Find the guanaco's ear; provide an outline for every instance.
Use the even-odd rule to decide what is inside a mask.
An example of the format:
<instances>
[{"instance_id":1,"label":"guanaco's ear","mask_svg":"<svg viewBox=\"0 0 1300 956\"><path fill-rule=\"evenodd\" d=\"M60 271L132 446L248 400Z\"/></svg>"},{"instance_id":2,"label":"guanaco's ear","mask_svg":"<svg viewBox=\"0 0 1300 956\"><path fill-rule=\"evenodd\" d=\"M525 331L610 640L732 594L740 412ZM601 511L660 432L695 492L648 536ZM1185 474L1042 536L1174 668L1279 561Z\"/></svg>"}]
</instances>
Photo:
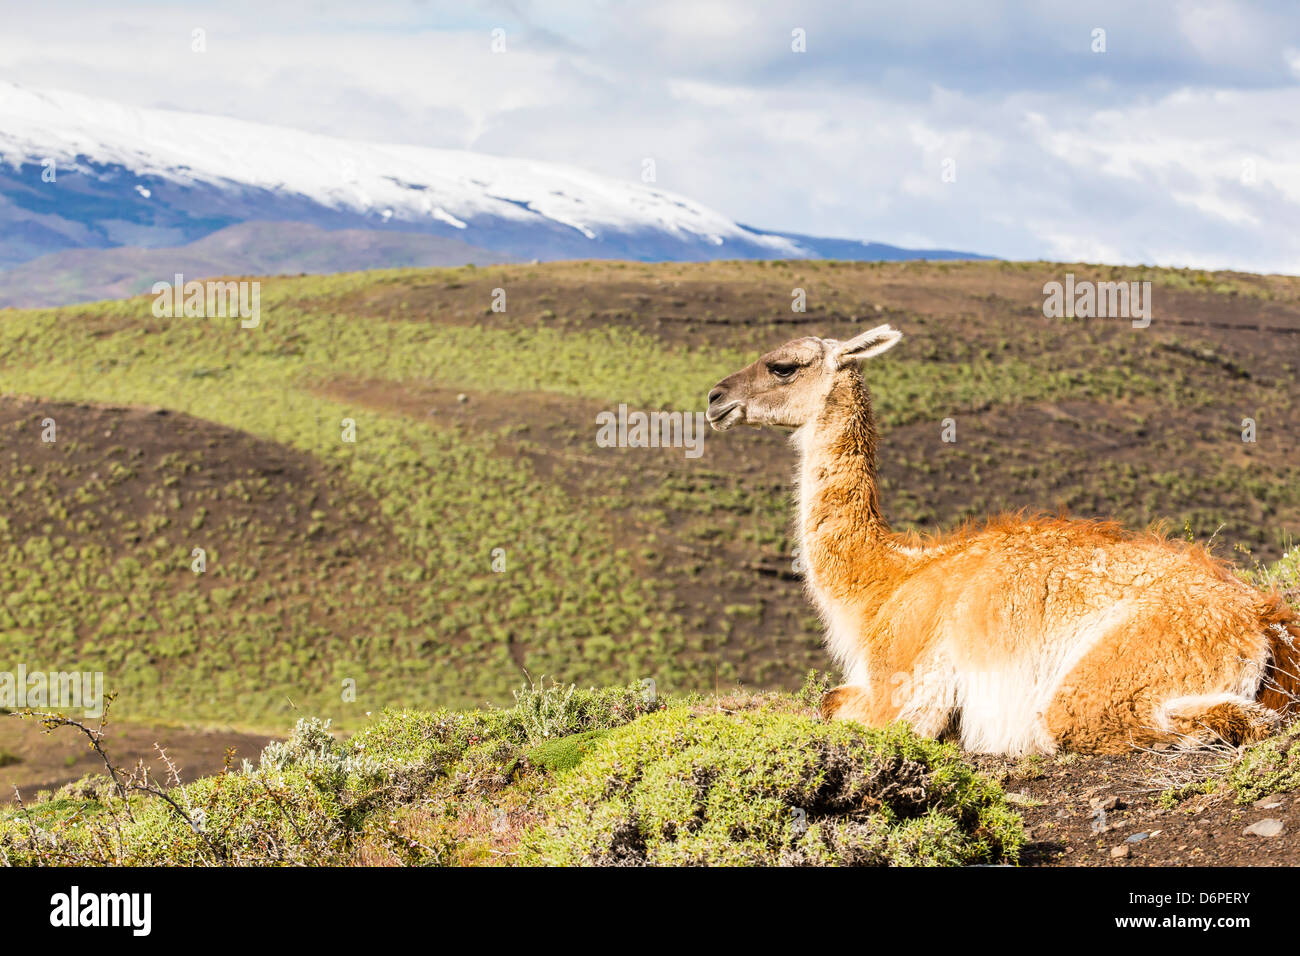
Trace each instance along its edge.
<instances>
[{"instance_id":1,"label":"guanaco's ear","mask_svg":"<svg viewBox=\"0 0 1300 956\"><path fill-rule=\"evenodd\" d=\"M840 343L831 354L834 367L839 368L851 362L861 361L881 354L896 345L902 339L902 333L894 329L887 323L864 332L847 341Z\"/></svg>"}]
</instances>

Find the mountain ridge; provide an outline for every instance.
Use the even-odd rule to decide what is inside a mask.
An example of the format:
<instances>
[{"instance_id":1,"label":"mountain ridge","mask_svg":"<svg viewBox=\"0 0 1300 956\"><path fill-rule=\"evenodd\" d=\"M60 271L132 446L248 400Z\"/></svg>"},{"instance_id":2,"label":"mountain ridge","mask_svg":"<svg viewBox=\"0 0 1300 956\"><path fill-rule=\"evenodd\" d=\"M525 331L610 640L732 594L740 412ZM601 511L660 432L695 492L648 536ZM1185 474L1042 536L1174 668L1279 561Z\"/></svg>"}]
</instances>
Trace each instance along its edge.
<instances>
[{"instance_id":1,"label":"mountain ridge","mask_svg":"<svg viewBox=\"0 0 1300 956\"><path fill-rule=\"evenodd\" d=\"M613 179L567 165L445 149L364 142L208 114L133 107L79 94L34 89L0 80L0 269L14 269L46 255L77 249L178 249L244 221L298 222L329 232L349 230L423 234L461 242L512 260L623 259L646 261L700 261L722 259L949 259L986 257L943 249L919 251L856 240L822 238L745 226L706 205L651 184ZM43 263L30 268L36 285L58 284Z\"/></svg>"}]
</instances>

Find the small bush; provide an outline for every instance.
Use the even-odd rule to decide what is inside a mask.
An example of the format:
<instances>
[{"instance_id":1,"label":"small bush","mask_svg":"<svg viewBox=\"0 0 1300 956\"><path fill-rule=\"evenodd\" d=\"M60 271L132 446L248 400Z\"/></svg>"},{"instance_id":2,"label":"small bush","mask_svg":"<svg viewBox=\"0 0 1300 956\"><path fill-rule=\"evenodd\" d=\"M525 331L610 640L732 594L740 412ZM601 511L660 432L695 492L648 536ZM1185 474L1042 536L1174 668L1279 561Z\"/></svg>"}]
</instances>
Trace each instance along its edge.
<instances>
[{"instance_id":1,"label":"small bush","mask_svg":"<svg viewBox=\"0 0 1300 956\"><path fill-rule=\"evenodd\" d=\"M566 687L553 682L549 686L534 683L514 692L516 705L507 714L505 732L524 742L533 744L594 730L607 729L624 724L643 714L662 709L665 704L635 684L616 688L578 690L573 684Z\"/></svg>"},{"instance_id":2,"label":"small bush","mask_svg":"<svg viewBox=\"0 0 1300 956\"><path fill-rule=\"evenodd\" d=\"M1229 768L1223 779L1238 804L1243 804L1255 801L1266 795L1300 788L1300 721L1291 725L1286 731L1245 748Z\"/></svg>"},{"instance_id":3,"label":"small bush","mask_svg":"<svg viewBox=\"0 0 1300 956\"><path fill-rule=\"evenodd\" d=\"M380 772L381 764L365 755L359 755L349 746L338 744L329 729L331 721L300 717L288 741L270 743L264 748L256 768L246 760L243 765L244 774L281 772L291 768L300 770L324 790L340 791L352 775L374 776Z\"/></svg>"},{"instance_id":4,"label":"small bush","mask_svg":"<svg viewBox=\"0 0 1300 956\"><path fill-rule=\"evenodd\" d=\"M1020 822L997 786L974 772L953 747L918 737L904 727L873 731L848 723L825 724L803 716L756 711L739 714L700 714L680 707L608 733L575 769L562 776L546 804L552 819L524 838L528 862L552 865L734 865L738 864L953 865L1015 859L1023 839Z\"/></svg>"}]
</instances>

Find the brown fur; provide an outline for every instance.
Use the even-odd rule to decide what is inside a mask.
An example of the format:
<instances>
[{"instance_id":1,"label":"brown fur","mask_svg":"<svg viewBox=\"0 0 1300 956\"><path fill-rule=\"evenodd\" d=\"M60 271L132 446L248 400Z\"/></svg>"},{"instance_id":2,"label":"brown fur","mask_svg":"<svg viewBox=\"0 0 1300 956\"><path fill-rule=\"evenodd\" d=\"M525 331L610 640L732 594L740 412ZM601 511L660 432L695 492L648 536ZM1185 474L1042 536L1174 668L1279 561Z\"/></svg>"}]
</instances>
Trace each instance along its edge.
<instances>
[{"instance_id":1,"label":"brown fur","mask_svg":"<svg viewBox=\"0 0 1300 956\"><path fill-rule=\"evenodd\" d=\"M846 669L847 683L826 695L823 716L879 725L906 718L922 733L937 735L954 726L968 747L1009 752L1050 751L1062 746L1099 753L1159 742L1246 741L1270 732L1300 690L1300 624L1278 595L1259 592L1240 581L1226 564L1198 546L1170 541L1157 531L1129 533L1112 522L1012 514L931 537L893 534L881 510L875 468L878 437L870 397L858 362L893 345L899 335L884 325L846 343L816 339L796 339L720 383L710 394L709 419L720 430L739 422L790 427L800 451L798 521L808 592L826 620L828 648Z\"/></svg>"},{"instance_id":2,"label":"brown fur","mask_svg":"<svg viewBox=\"0 0 1300 956\"><path fill-rule=\"evenodd\" d=\"M1259 698L1260 704L1284 716L1289 716L1296 708L1296 704L1300 699L1300 618L1277 594L1271 594L1269 606L1260 618L1269 633L1270 643L1269 659Z\"/></svg>"}]
</instances>

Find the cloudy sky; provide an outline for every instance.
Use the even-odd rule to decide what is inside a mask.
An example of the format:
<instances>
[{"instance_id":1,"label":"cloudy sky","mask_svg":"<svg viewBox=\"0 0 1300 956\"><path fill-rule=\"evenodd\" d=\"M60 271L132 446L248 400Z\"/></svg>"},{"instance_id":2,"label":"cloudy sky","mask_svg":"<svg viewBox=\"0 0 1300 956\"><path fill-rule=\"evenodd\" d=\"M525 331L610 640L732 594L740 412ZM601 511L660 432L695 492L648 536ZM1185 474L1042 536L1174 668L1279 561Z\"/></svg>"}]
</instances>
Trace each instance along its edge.
<instances>
[{"instance_id":1,"label":"cloudy sky","mask_svg":"<svg viewBox=\"0 0 1300 956\"><path fill-rule=\"evenodd\" d=\"M152 3L54 2L7 6L0 36L0 78L150 106L216 113L362 139L456 148L569 163L611 176L638 180L645 158L654 159L658 183L758 227L916 246L955 248L1002 256L1300 272L1300 5L1294 0L1255 3L1196 0L995 2L781 3L764 0L606 0L602 2L288 2ZM204 30L206 53L192 51L195 29ZM793 50L795 30L806 37L804 53ZM497 29L506 50L492 50Z\"/></svg>"}]
</instances>

